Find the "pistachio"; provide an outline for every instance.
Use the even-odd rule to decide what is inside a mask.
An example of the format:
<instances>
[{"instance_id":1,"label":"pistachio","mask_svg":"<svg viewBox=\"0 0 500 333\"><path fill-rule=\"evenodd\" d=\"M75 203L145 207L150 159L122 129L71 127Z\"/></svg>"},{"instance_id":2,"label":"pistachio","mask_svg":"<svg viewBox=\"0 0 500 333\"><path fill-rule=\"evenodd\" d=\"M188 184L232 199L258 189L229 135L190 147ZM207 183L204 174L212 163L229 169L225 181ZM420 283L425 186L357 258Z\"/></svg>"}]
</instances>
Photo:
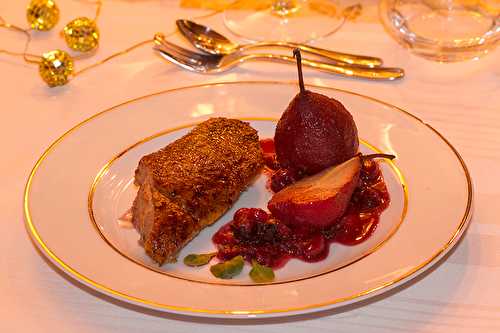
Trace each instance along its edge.
<instances>
[{"instance_id":1,"label":"pistachio","mask_svg":"<svg viewBox=\"0 0 500 333\"><path fill-rule=\"evenodd\" d=\"M222 279L230 279L238 275L242 270L244 265L244 261L243 256L239 255L225 262L219 263L210 267L211 273L216 277Z\"/></svg>"},{"instance_id":2,"label":"pistachio","mask_svg":"<svg viewBox=\"0 0 500 333\"><path fill-rule=\"evenodd\" d=\"M252 260L252 268L249 274L252 280L257 283L266 283L271 282L274 280L275 276L273 270L269 267L262 265L260 265L256 260Z\"/></svg>"},{"instance_id":3,"label":"pistachio","mask_svg":"<svg viewBox=\"0 0 500 333\"><path fill-rule=\"evenodd\" d=\"M213 257L218 253L216 252L212 252L214 253L202 254L190 254L185 257L183 261L185 265L192 267L196 267L201 266L208 264Z\"/></svg>"}]
</instances>

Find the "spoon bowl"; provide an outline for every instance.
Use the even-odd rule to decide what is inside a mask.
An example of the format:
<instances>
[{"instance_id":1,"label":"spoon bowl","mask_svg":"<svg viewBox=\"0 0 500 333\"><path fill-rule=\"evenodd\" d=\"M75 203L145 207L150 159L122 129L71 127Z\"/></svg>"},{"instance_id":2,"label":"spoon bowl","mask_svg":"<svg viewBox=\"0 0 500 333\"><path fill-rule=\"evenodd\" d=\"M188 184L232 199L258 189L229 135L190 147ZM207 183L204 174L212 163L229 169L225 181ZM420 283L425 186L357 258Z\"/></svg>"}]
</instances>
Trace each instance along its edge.
<instances>
[{"instance_id":1,"label":"spoon bowl","mask_svg":"<svg viewBox=\"0 0 500 333\"><path fill-rule=\"evenodd\" d=\"M176 21L177 26L181 33L198 49L210 54L219 55L226 55L236 51L240 45L233 42L221 34L207 26L201 25L189 20L181 19Z\"/></svg>"}]
</instances>

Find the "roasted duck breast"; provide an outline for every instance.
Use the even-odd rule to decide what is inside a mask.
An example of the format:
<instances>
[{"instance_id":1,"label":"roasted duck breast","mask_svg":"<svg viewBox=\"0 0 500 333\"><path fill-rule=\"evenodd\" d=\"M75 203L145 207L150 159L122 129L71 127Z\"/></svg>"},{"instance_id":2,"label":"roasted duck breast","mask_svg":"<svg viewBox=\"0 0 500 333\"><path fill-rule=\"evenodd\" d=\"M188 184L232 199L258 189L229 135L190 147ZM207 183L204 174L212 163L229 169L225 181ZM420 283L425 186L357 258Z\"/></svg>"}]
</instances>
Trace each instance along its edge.
<instances>
[{"instance_id":1,"label":"roasted duck breast","mask_svg":"<svg viewBox=\"0 0 500 333\"><path fill-rule=\"evenodd\" d=\"M158 151L142 157L135 172L135 181L140 187L132 208L134 226L140 234L142 243L147 254L160 265L166 262L175 262L178 252L205 227L212 224L228 210L263 167L263 157L257 133L249 124L239 120L223 118L211 118L195 127L191 132Z\"/></svg>"}]
</instances>

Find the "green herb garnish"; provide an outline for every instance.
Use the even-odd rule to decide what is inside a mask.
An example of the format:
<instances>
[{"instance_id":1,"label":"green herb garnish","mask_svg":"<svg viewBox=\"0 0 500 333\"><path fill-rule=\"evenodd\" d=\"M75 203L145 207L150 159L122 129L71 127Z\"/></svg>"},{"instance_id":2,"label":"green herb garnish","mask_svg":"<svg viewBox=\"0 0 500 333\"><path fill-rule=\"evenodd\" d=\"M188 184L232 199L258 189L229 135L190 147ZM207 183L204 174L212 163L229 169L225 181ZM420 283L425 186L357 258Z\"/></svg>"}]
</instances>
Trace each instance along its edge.
<instances>
[{"instance_id":1,"label":"green herb garnish","mask_svg":"<svg viewBox=\"0 0 500 333\"><path fill-rule=\"evenodd\" d=\"M211 273L216 277L222 279L230 279L238 275L242 270L244 265L244 261L243 256L239 255L226 262L219 263L210 267Z\"/></svg>"},{"instance_id":2,"label":"green herb garnish","mask_svg":"<svg viewBox=\"0 0 500 333\"><path fill-rule=\"evenodd\" d=\"M190 254L185 257L183 261L185 265L192 267L196 267L201 266L208 264L211 260L217 253L218 252L212 252L214 253L202 254Z\"/></svg>"},{"instance_id":3,"label":"green herb garnish","mask_svg":"<svg viewBox=\"0 0 500 333\"><path fill-rule=\"evenodd\" d=\"M252 280L257 283L263 283L272 282L275 278L275 276L273 270L269 267L262 265L259 264L256 260L252 260L252 268L249 274Z\"/></svg>"}]
</instances>

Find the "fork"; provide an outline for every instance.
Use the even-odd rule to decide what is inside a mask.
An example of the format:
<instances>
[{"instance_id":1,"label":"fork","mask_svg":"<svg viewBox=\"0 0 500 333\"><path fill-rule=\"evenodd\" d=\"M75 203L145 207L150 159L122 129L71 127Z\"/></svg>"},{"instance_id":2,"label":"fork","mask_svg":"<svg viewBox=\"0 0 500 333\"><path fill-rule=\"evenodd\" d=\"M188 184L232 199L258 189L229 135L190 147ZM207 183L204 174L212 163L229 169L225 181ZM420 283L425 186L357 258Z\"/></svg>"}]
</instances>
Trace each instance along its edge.
<instances>
[{"instance_id":1,"label":"fork","mask_svg":"<svg viewBox=\"0 0 500 333\"><path fill-rule=\"evenodd\" d=\"M166 40L163 34L156 34L154 39L155 43L154 49L158 51L167 60L185 69L203 74L220 73L231 69L238 65L248 61L268 61L292 64L296 64L295 58L288 56L268 53L248 54L237 52L226 55L214 55L197 53L174 44ZM400 68L377 67L371 68L360 66L345 64L337 64L325 63L306 59L302 59L302 65L332 74L335 74L348 77L353 77L377 80L394 80L404 77L404 70Z\"/></svg>"}]
</instances>

